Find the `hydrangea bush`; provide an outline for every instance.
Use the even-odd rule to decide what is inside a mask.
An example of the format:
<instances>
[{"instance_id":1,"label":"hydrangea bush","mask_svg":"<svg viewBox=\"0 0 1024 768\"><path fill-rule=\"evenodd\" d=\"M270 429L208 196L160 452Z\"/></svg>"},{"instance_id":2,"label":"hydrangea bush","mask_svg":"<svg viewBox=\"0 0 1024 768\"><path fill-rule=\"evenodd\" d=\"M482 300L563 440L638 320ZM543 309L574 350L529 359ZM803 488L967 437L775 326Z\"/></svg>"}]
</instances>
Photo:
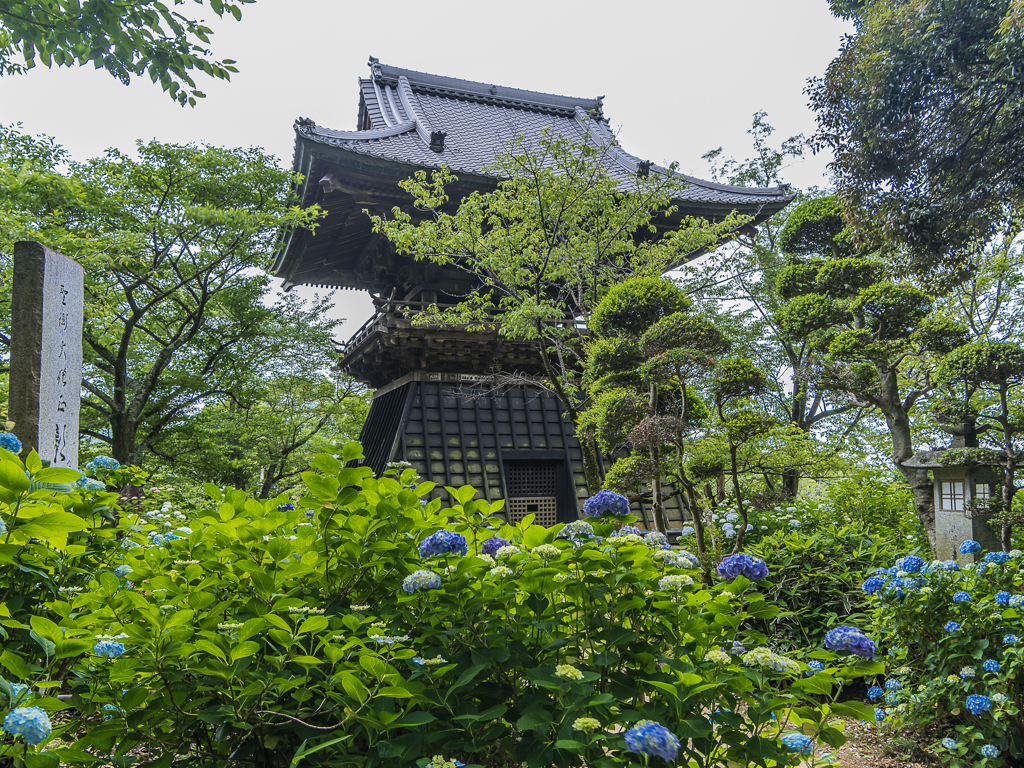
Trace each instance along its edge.
<instances>
[{"instance_id":1,"label":"hydrangea bush","mask_svg":"<svg viewBox=\"0 0 1024 768\"><path fill-rule=\"evenodd\" d=\"M1024 673L1024 647L1019 638L1024 612L1024 560L1020 551L983 553L976 541L962 542L960 552L977 560L962 565L956 560L924 562L920 557L904 557L888 568L880 568L863 582L862 589L869 597L874 628L888 655L888 665L892 671L883 688L876 686L869 693L879 701L880 721L891 727L935 721L936 711L945 715L940 721L946 733L935 746L942 759L956 768L1014 765L1010 760L1024 753L1024 723L1019 680Z\"/></svg>"},{"instance_id":2,"label":"hydrangea bush","mask_svg":"<svg viewBox=\"0 0 1024 768\"><path fill-rule=\"evenodd\" d=\"M236 490L206 485L207 507L174 534L148 521L118 524L124 540L110 559L96 565L80 592L42 595L29 620L4 625L17 644L4 652L0 718L20 706L64 712L53 731L66 745L48 752L48 734L32 745L9 733L0 743L0 754L75 764L105 764L139 751L158 766L351 765L583 766L605 768L667 760L699 766L819 764L844 738L834 716L871 716L865 705L836 703L843 680L881 671L880 662L857 655L866 646L848 642L809 650L814 666L778 652L778 643L752 626L778 613L759 590L773 578L764 561L748 556L723 562L720 576L709 583L691 555L598 518L546 529L527 519L512 527L493 515L501 506L474 499L473 488L447 489L454 504L420 503L433 486L398 468L377 479L367 468L346 466L362 449L352 444L315 458L302 499L257 501ZM12 680L29 688L14 695Z\"/></svg>"}]
</instances>

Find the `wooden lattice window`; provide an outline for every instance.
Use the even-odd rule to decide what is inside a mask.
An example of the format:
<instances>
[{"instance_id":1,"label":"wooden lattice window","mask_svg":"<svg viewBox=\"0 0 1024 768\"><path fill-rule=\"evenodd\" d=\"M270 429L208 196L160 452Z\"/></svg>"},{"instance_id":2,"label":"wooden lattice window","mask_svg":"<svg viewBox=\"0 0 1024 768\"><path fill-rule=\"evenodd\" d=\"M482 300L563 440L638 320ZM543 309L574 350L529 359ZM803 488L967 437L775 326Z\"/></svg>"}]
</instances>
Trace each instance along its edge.
<instances>
[{"instance_id":1,"label":"wooden lattice window","mask_svg":"<svg viewBox=\"0 0 1024 768\"><path fill-rule=\"evenodd\" d=\"M529 514L535 515L535 524L550 526L557 524L556 474L556 466L550 462L528 461L510 461L506 463L508 489L507 505L510 522L517 523Z\"/></svg>"},{"instance_id":2,"label":"wooden lattice window","mask_svg":"<svg viewBox=\"0 0 1024 768\"><path fill-rule=\"evenodd\" d=\"M530 496L555 496L556 491L555 476L555 466L548 462L524 461L516 461L507 463L508 473L508 492L510 498Z\"/></svg>"}]
</instances>

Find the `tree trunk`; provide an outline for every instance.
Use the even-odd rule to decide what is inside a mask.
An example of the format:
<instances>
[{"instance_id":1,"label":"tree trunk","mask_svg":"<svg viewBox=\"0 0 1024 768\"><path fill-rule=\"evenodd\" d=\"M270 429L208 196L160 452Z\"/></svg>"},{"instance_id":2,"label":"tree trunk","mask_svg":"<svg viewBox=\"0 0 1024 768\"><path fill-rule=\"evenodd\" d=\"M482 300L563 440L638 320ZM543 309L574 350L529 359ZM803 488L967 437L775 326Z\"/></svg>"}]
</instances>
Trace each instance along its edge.
<instances>
[{"instance_id":1,"label":"tree trunk","mask_svg":"<svg viewBox=\"0 0 1024 768\"><path fill-rule=\"evenodd\" d=\"M136 444L137 426L131 419L128 413L123 411L119 413L111 413L109 419L111 431L111 456L123 465L138 465L140 461L139 452Z\"/></svg>"},{"instance_id":2,"label":"tree trunk","mask_svg":"<svg viewBox=\"0 0 1024 768\"><path fill-rule=\"evenodd\" d=\"M795 468L788 468L783 471L782 476L781 489L786 498L793 498L797 496L799 488L799 484L802 472Z\"/></svg>"},{"instance_id":3,"label":"tree trunk","mask_svg":"<svg viewBox=\"0 0 1024 768\"><path fill-rule=\"evenodd\" d=\"M660 465L660 458L658 449L655 447L650 448L650 455L654 471L652 479L652 512L656 530L662 533L667 533L667 527L664 512L663 496L660 473L658 469Z\"/></svg>"},{"instance_id":4,"label":"tree trunk","mask_svg":"<svg viewBox=\"0 0 1024 768\"><path fill-rule=\"evenodd\" d=\"M879 407L885 417L890 432L894 464L903 474L912 491L917 515L928 536L930 546L934 553L936 545L935 514L933 484L926 470L920 470L903 466L903 462L914 456L909 416L900 398L896 371L889 371L882 374L879 398Z\"/></svg>"}]
</instances>

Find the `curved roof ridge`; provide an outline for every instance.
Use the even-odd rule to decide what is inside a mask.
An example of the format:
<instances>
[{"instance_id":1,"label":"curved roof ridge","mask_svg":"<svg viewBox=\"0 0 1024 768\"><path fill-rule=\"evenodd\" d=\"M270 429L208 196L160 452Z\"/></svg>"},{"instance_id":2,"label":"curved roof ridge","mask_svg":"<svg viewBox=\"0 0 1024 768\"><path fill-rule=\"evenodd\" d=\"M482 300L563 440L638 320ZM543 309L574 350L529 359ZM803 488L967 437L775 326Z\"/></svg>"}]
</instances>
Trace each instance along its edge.
<instances>
[{"instance_id":1,"label":"curved roof ridge","mask_svg":"<svg viewBox=\"0 0 1024 768\"><path fill-rule=\"evenodd\" d=\"M398 88L399 99L406 114L413 119L418 137L429 147L432 145L432 138L433 128L425 118L417 102L408 80L404 75L399 77Z\"/></svg>"},{"instance_id":2,"label":"curved roof ridge","mask_svg":"<svg viewBox=\"0 0 1024 768\"><path fill-rule=\"evenodd\" d=\"M406 77L414 91L423 91L456 98L478 100L490 103L528 107L570 115L578 106L588 113L595 111L603 118L601 97L596 98L574 97L516 88L431 74L377 63L371 57L371 67L373 80L396 85L401 77Z\"/></svg>"},{"instance_id":3,"label":"curved roof ridge","mask_svg":"<svg viewBox=\"0 0 1024 768\"><path fill-rule=\"evenodd\" d=\"M409 120L390 127L369 129L358 131L349 131L330 129L316 124L311 120L299 119L294 124L295 132L315 140L319 137L341 141L366 141L396 136L412 130L416 127L414 120Z\"/></svg>"}]
</instances>

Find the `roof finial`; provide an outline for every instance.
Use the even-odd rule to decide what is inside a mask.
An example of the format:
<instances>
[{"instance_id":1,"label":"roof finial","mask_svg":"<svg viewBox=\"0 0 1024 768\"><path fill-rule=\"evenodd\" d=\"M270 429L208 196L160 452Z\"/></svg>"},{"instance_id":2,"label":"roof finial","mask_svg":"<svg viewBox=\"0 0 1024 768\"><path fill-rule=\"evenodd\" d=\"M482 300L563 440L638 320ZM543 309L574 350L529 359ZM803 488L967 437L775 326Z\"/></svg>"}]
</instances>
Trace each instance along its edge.
<instances>
[{"instance_id":1,"label":"roof finial","mask_svg":"<svg viewBox=\"0 0 1024 768\"><path fill-rule=\"evenodd\" d=\"M379 59L370 55L368 63L371 70L371 76L375 81L379 81L382 77L382 72L380 66Z\"/></svg>"},{"instance_id":2,"label":"roof finial","mask_svg":"<svg viewBox=\"0 0 1024 768\"><path fill-rule=\"evenodd\" d=\"M650 169L652 165L652 161L642 161L638 162L636 174L639 177L649 177Z\"/></svg>"},{"instance_id":3,"label":"roof finial","mask_svg":"<svg viewBox=\"0 0 1024 768\"><path fill-rule=\"evenodd\" d=\"M604 120L603 109L603 101L604 95L602 95L597 97L596 102L596 107L594 111L595 115L595 119L599 121Z\"/></svg>"},{"instance_id":4,"label":"roof finial","mask_svg":"<svg viewBox=\"0 0 1024 768\"><path fill-rule=\"evenodd\" d=\"M444 151L444 145L446 136L446 132L438 131L431 131L430 138L429 148L435 152L439 153Z\"/></svg>"}]
</instances>

